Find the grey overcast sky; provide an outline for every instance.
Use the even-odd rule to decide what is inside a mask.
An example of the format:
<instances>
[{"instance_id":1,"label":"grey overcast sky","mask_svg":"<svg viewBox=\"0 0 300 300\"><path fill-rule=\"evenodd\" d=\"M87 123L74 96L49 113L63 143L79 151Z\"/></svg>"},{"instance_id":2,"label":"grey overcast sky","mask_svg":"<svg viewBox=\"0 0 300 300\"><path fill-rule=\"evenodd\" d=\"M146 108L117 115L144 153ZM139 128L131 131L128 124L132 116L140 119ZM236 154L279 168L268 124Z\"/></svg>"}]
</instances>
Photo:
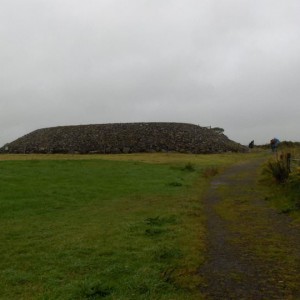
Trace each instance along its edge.
<instances>
[{"instance_id":1,"label":"grey overcast sky","mask_svg":"<svg viewBox=\"0 0 300 300\"><path fill-rule=\"evenodd\" d=\"M257 144L267 143L275 136L282 140L300 141L300 0L66 0L0 0L0 146L36 129L64 125L115 123L128 122L184 122L204 126L223 127L228 138L247 145L253 138Z\"/></svg>"}]
</instances>

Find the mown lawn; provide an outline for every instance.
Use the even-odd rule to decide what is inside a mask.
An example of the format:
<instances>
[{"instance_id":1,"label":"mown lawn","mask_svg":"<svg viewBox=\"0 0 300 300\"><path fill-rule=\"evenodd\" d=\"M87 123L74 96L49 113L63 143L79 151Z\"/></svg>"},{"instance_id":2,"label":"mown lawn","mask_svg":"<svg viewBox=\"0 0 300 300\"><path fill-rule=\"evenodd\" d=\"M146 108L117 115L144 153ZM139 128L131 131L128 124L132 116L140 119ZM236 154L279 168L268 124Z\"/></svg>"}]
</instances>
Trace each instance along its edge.
<instances>
[{"instance_id":1,"label":"mown lawn","mask_svg":"<svg viewBox=\"0 0 300 300\"><path fill-rule=\"evenodd\" d=\"M245 159L245 155L230 154L226 155L156 155L101 156L0 156L0 249L1 253L0 268L0 299L180 299L199 299L198 285L201 280L197 271L202 262L205 243L204 217L202 213L201 198L209 181L210 170L218 170L238 160Z\"/></svg>"}]
</instances>

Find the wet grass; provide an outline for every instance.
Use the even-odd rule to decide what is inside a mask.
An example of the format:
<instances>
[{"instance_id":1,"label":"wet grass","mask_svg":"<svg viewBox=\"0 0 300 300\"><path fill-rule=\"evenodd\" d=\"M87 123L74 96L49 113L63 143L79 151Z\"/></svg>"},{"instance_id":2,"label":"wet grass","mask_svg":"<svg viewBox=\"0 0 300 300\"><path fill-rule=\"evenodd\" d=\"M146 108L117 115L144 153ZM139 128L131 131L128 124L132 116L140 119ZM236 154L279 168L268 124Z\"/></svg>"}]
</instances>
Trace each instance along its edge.
<instances>
[{"instance_id":1,"label":"wet grass","mask_svg":"<svg viewBox=\"0 0 300 300\"><path fill-rule=\"evenodd\" d=\"M0 248L2 254L0 280L1 299L101 299L183 299L194 294L192 283L196 277L195 272L202 259L201 255L203 232L199 194L205 183L195 184L199 177L199 172L186 171L179 165L141 163L135 161L83 160L42 160L33 157L29 160L2 161L0 167L0 213L1 239Z\"/></svg>"},{"instance_id":2,"label":"wet grass","mask_svg":"<svg viewBox=\"0 0 300 300\"><path fill-rule=\"evenodd\" d=\"M300 150L297 146L291 149L288 148L279 153L277 159L275 158L269 160L265 165L260 176L260 185L266 195L265 198L271 206L281 213L289 215L300 222L300 200L299 196L300 192L300 168L298 168L299 160L291 161L290 169L287 167L285 159L281 160L278 157L286 157L287 153L291 153L292 159L300 159ZM280 168L276 167L278 164Z\"/></svg>"},{"instance_id":3,"label":"wet grass","mask_svg":"<svg viewBox=\"0 0 300 300\"><path fill-rule=\"evenodd\" d=\"M0 299L181 299L199 299L198 285L201 281L198 270L204 259L205 239L204 217L202 211L201 197L208 186L210 176L215 172L237 161L249 157L241 154L213 155L153 154L92 156L72 155L0 155L0 250L2 254L0 265Z\"/></svg>"}]
</instances>

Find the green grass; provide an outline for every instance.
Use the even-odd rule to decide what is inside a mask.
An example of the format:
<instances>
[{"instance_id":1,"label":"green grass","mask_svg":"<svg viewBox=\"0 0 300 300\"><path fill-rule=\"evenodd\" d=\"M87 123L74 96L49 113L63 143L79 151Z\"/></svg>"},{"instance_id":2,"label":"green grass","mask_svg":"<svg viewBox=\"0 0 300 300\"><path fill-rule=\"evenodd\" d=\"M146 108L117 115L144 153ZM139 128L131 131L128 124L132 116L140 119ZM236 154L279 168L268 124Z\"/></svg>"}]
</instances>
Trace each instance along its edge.
<instances>
[{"instance_id":1,"label":"green grass","mask_svg":"<svg viewBox=\"0 0 300 300\"><path fill-rule=\"evenodd\" d=\"M192 209L196 213L200 209L199 200L192 197L193 183L199 174L195 172L188 172L177 166L126 162L95 160L63 160L47 161L34 160L30 161L9 161L1 162L0 171L1 188L0 193L0 212L1 238L0 249L2 254L0 280L1 299L99 299L105 297L109 299L160 299L186 294L185 286L174 277L186 268L185 260L189 260L189 251L181 242L189 227L185 220ZM199 217L196 223L202 223ZM178 186L171 185L178 181Z\"/></svg>"},{"instance_id":2,"label":"green grass","mask_svg":"<svg viewBox=\"0 0 300 300\"><path fill-rule=\"evenodd\" d=\"M205 240L204 217L202 211L201 198L209 183L209 178L228 165L251 156L238 154L213 155L153 154L136 155L78 156L62 155L0 155L0 249L2 258L0 262L0 299L174 299L199 299L200 295L197 286L201 280L197 271L204 260Z\"/></svg>"},{"instance_id":3,"label":"green grass","mask_svg":"<svg viewBox=\"0 0 300 300\"><path fill-rule=\"evenodd\" d=\"M273 158L265 165L260 178L261 188L263 188L266 195L266 200L277 210L282 213L286 213L292 215L296 219L300 220L300 169L296 164L298 164L298 161L292 161L291 173L290 173L285 165L285 161L277 158ZM278 158L281 154L285 158L286 153L291 153L293 158L300 158L300 149L296 147L292 149L283 149L283 152L279 153Z\"/></svg>"}]
</instances>

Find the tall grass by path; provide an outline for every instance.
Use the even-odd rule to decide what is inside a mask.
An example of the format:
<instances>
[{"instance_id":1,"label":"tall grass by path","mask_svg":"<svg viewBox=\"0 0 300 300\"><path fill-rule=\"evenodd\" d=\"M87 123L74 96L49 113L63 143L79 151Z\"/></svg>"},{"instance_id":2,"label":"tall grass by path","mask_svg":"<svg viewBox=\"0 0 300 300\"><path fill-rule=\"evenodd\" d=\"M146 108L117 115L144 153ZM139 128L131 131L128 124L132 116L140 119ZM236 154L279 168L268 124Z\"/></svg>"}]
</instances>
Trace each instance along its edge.
<instances>
[{"instance_id":1,"label":"tall grass by path","mask_svg":"<svg viewBox=\"0 0 300 300\"><path fill-rule=\"evenodd\" d=\"M241 159L246 159L243 155L225 155L205 156L183 155L160 155L94 156L55 156L49 160L50 156L0 156L0 249L2 256L0 263L0 299L99 299L103 298L108 299L200 299L197 287L200 280L197 271L202 262L205 245L201 197L208 183L207 176L202 176L208 168L218 169ZM186 168L187 164L194 167Z\"/></svg>"},{"instance_id":2,"label":"tall grass by path","mask_svg":"<svg viewBox=\"0 0 300 300\"><path fill-rule=\"evenodd\" d=\"M300 151L300 147L287 147L282 149L279 153L267 162L262 172L260 181L266 195L266 200L277 210L281 213L289 214L296 220L300 221L300 200L299 196L300 192L300 169L299 165ZM287 164L287 152L291 155L292 160L291 165ZM296 157L297 160L293 161Z\"/></svg>"}]
</instances>

